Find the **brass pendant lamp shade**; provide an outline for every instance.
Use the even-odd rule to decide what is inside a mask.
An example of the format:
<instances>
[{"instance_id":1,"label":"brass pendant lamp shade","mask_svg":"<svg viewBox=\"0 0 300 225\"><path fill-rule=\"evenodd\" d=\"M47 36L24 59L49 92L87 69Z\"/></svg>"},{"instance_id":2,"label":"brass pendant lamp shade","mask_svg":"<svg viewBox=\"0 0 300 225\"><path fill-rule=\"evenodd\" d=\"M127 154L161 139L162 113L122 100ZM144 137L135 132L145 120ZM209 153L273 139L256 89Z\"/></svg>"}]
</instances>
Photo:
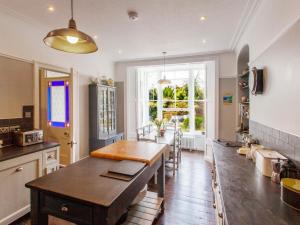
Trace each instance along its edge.
<instances>
[{"instance_id":1,"label":"brass pendant lamp shade","mask_svg":"<svg viewBox=\"0 0 300 225\"><path fill-rule=\"evenodd\" d=\"M94 40L88 35L78 30L77 29L75 21L73 18L73 0L71 0L71 12L72 16L70 20L69 19L69 24L68 28L57 29L49 32L43 41L48 46L55 49L66 52L80 54L84 54L96 52L98 48Z\"/></svg>"},{"instance_id":2,"label":"brass pendant lamp shade","mask_svg":"<svg viewBox=\"0 0 300 225\"><path fill-rule=\"evenodd\" d=\"M158 82L158 84L163 85L171 84L171 80L167 79L166 78L166 73L165 68L166 64L165 63L165 58L166 52L163 52L163 56L164 56L163 60L164 70L164 75L162 80L161 78Z\"/></svg>"}]
</instances>

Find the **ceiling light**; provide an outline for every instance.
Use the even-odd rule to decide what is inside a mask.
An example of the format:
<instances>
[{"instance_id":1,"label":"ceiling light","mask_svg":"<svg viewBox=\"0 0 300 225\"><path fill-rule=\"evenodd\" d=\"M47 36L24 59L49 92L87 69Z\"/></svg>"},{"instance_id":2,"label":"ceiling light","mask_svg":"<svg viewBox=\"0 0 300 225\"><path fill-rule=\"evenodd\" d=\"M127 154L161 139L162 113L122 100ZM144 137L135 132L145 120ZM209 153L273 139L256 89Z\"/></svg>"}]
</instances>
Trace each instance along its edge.
<instances>
[{"instance_id":1,"label":"ceiling light","mask_svg":"<svg viewBox=\"0 0 300 225\"><path fill-rule=\"evenodd\" d=\"M94 39L98 39L98 36L96 35L93 36Z\"/></svg>"},{"instance_id":2,"label":"ceiling light","mask_svg":"<svg viewBox=\"0 0 300 225\"><path fill-rule=\"evenodd\" d=\"M205 16L201 16L200 19L201 21L205 21L207 18Z\"/></svg>"},{"instance_id":3,"label":"ceiling light","mask_svg":"<svg viewBox=\"0 0 300 225\"><path fill-rule=\"evenodd\" d=\"M118 51L118 55L119 53L121 55L123 52L120 48Z\"/></svg>"},{"instance_id":4,"label":"ceiling light","mask_svg":"<svg viewBox=\"0 0 300 225\"><path fill-rule=\"evenodd\" d=\"M134 11L128 11L129 20L130 19L133 21L137 21L138 19L138 13Z\"/></svg>"},{"instance_id":5,"label":"ceiling light","mask_svg":"<svg viewBox=\"0 0 300 225\"><path fill-rule=\"evenodd\" d=\"M203 39L202 42L204 44L206 44L207 40L206 42L206 39Z\"/></svg>"},{"instance_id":6,"label":"ceiling light","mask_svg":"<svg viewBox=\"0 0 300 225\"><path fill-rule=\"evenodd\" d=\"M52 6L49 6L48 9L48 11L52 12L56 9Z\"/></svg>"},{"instance_id":7,"label":"ceiling light","mask_svg":"<svg viewBox=\"0 0 300 225\"><path fill-rule=\"evenodd\" d=\"M166 84L170 84L171 82L171 80L166 79L165 64L165 58L166 52L163 52L163 57L164 55L163 59L164 71L164 75L162 80L161 78L158 82L158 84L162 85Z\"/></svg>"},{"instance_id":8,"label":"ceiling light","mask_svg":"<svg viewBox=\"0 0 300 225\"><path fill-rule=\"evenodd\" d=\"M75 20L73 18L73 0L71 0L71 19L69 20L69 24L68 28L57 29L49 32L43 41L48 46L55 49L66 52L81 54L96 52L98 48L94 40L88 35L78 30L77 29Z\"/></svg>"}]
</instances>

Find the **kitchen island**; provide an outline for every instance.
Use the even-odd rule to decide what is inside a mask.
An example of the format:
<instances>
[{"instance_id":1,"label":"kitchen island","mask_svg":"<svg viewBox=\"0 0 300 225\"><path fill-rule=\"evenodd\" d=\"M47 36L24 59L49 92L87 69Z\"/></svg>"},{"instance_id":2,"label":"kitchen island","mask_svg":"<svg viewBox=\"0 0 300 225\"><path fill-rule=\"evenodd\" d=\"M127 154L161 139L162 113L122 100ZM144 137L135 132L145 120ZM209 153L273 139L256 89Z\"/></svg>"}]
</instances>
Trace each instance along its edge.
<instances>
[{"instance_id":1,"label":"kitchen island","mask_svg":"<svg viewBox=\"0 0 300 225\"><path fill-rule=\"evenodd\" d=\"M230 225L300 225L300 212L285 205L280 198L280 185L271 182L271 179L262 175L258 169L256 169L255 164L244 156L237 154L236 148L225 147L217 143L213 144L215 175L216 179L214 182L213 186L218 186L220 193L223 211L219 213L219 217L223 217L225 224Z\"/></svg>"},{"instance_id":2,"label":"kitchen island","mask_svg":"<svg viewBox=\"0 0 300 225\"><path fill-rule=\"evenodd\" d=\"M31 188L31 221L32 225L48 225L48 215L52 215L80 225L115 225L127 212L132 202L155 173L158 172L158 196L163 200L165 184L164 165L164 151L166 146L153 143L144 143L142 149L133 151L132 147L129 152L124 151L125 145L140 147L138 142L121 141L106 147L102 149L102 155L95 157L89 157L49 175L35 180L26 184L26 187ZM129 153L132 159L134 152L143 152L148 147L153 150L145 158L149 159L150 164L145 164L143 168L130 180L115 179L102 175L107 173L110 169L118 165L122 159L121 155L125 157ZM97 153L101 152L101 148ZM163 210L163 202L161 206ZM143 155L138 156L143 158Z\"/></svg>"}]
</instances>

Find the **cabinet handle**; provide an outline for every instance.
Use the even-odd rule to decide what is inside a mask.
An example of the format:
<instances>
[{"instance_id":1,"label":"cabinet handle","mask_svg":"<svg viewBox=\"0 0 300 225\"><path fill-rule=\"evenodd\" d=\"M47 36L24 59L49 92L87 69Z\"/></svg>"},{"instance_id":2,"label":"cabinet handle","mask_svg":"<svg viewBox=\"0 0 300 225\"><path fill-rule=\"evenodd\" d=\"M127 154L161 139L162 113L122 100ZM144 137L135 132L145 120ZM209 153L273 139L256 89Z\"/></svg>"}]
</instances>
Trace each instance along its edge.
<instances>
[{"instance_id":1,"label":"cabinet handle","mask_svg":"<svg viewBox=\"0 0 300 225\"><path fill-rule=\"evenodd\" d=\"M61 207L61 211L64 212L68 212L69 209L68 208L66 205L64 205Z\"/></svg>"},{"instance_id":2,"label":"cabinet handle","mask_svg":"<svg viewBox=\"0 0 300 225\"><path fill-rule=\"evenodd\" d=\"M54 156L53 155L49 155L47 159L54 159Z\"/></svg>"},{"instance_id":3,"label":"cabinet handle","mask_svg":"<svg viewBox=\"0 0 300 225\"><path fill-rule=\"evenodd\" d=\"M19 172L23 171L24 168L23 167L19 167L14 171Z\"/></svg>"}]
</instances>

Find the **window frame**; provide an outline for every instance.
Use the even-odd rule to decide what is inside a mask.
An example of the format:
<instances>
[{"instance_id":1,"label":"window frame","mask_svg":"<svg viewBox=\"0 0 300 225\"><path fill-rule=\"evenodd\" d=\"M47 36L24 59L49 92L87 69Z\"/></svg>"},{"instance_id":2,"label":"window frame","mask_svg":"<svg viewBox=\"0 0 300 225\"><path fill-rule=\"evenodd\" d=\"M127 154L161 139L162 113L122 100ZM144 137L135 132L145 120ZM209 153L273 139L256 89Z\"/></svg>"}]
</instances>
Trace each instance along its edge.
<instances>
[{"instance_id":1,"label":"window frame","mask_svg":"<svg viewBox=\"0 0 300 225\"><path fill-rule=\"evenodd\" d=\"M189 131L185 131L188 133L195 133L193 132L201 133L206 132L206 128L205 123L207 117L206 114L206 108L207 98L206 100L207 92L207 67L205 63L203 63L204 67L202 68L197 68L175 69L166 69L165 73L169 72L173 72L188 71L188 78L186 78L188 86L188 100L176 100L176 84L166 85L164 86L160 85L156 85L152 88L157 88L157 100L151 100L149 97L147 103L148 104L151 102L157 102L157 118L162 119L164 111L188 111L189 123ZM204 99L195 100L195 77L194 70L204 70ZM196 115L195 109L196 103L200 103L204 103L204 108L203 112L204 122L203 130L196 130L195 125L196 125L195 121ZM174 96L174 100L163 100L163 88L167 86L173 86L175 90ZM175 108L164 108L163 106L164 102L175 102ZM188 102L188 108L177 108L176 105L177 102ZM154 72L158 73L158 76L161 80L164 76L164 71L161 69L159 69ZM150 112L150 107L148 107L148 112ZM149 72L148 73L152 73L153 71ZM150 121L150 114L149 119ZM180 79L175 79L178 80ZM149 93L149 88L148 91ZM148 95L150 98L149 94Z\"/></svg>"}]
</instances>

